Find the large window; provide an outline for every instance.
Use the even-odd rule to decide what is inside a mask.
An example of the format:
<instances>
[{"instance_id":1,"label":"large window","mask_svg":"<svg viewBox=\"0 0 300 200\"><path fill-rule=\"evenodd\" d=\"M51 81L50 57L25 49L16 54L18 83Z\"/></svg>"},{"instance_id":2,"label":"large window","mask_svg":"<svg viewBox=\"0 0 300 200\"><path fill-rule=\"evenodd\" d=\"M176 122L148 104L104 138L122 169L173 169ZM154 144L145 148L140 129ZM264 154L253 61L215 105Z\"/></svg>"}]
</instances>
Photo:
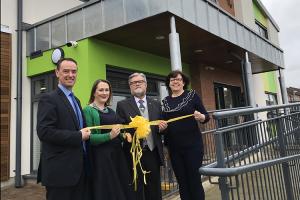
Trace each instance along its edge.
<instances>
[{"instance_id":1,"label":"large window","mask_svg":"<svg viewBox=\"0 0 300 200\"><path fill-rule=\"evenodd\" d=\"M257 33L262 37L266 39L268 39L268 33L267 28L257 21L255 21L256 29Z\"/></svg>"},{"instance_id":2,"label":"large window","mask_svg":"<svg viewBox=\"0 0 300 200\"><path fill-rule=\"evenodd\" d=\"M241 94L241 88L239 87L222 84L218 83L214 83L215 97L216 108L217 110L224 109L229 109L231 108L244 106L244 101Z\"/></svg>"}]
</instances>

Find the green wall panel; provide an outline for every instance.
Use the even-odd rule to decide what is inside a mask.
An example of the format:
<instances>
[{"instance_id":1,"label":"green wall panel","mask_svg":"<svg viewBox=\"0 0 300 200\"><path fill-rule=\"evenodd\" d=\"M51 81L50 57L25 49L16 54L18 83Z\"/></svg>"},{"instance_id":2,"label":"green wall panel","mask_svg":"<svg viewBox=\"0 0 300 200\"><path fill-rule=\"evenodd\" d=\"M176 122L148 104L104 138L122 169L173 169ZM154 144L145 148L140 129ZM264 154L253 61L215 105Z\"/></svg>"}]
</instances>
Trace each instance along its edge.
<instances>
[{"instance_id":1,"label":"green wall panel","mask_svg":"<svg viewBox=\"0 0 300 200\"><path fill-rule=\"evenodd\" d=\"M171 71L170 60L166 58L124 47L92 38L89 38L78 42L78 48L61 47L65 50L65 57L73 57L78 63L78 75L76 84L74 88L74 91L81 101L82 105L86 105L90 94L90 90L94 81L100 78L105 80L106 76L106 66L111 65L119 67L123 69L128 69L132 71L140 71L165 76ZM55 69L55 65L51 61L51 56L52 50L44 52L43 56L33 59L27 59L27 75L32 76L51 71ZM183 63L183 71L189 76L189 65Z\"/></svg>"},{"instance_id":2,"label":"green wall panel","mask_svg":"<svg viewBox=\"0 0 300 200\"><path fill-rule=\"evenodd\" d=\"M75 94L82 100L87 96L87 92L83 87L85 86L88 75L88 71L86 69L88 62L88 40L86 39L87 40L78 41L78 47L76 48L72 48L64 46L61 48L63 49L65 53L65 57L70 57L76 60L78 65L78 74L76 83L74 89ZM27 58L27 76L33 76L48 72L54 71L56 66L52 63L51 59L51 55L53 50L49 50L45 52L43 52L43 56L36 58L33 59Z\"/></svg>"},{"instance_id":3,"label":"green wall panel","mask_svg":"<svg viewBox=\"0 0 300 200\"><path fill-rule=\"evenodd\" d=\"M264 90L268 92L277 93L278 93L277 85L276 80L276 72L267 72L263 74L264 86Z\"/></svg>"},{"instance_id":4,"label":"green wall panel","mask_svg":"<svg viewBox=\"0 0 300 200\"><path fill-rule=\"evenodd\" d=\"M268 25L268 21L267 23L268 18L266 18L262 11L257 5L254 1L253 3L253 6L255 19L259 22L264 26L267 27Z\"/></svg>"}]
</instances>

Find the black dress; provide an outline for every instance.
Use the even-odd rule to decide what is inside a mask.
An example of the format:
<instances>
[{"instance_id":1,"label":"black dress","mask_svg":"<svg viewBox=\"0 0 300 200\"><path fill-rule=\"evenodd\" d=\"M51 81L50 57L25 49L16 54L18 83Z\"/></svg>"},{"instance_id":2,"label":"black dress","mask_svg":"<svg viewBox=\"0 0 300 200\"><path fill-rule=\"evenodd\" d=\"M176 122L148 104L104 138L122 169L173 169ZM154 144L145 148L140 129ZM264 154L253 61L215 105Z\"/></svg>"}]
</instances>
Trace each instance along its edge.
<instances>
[{"instance_id":1,"label":"black dress","mask_svg":"<svg viewBox=\"0 0 300 200\"><path fill-rule=\"evenodd\" d=\"M120 137L117 137L112 140L97 145L91 146L92 168L93 192L93 200L133 200L132 180L130 176L127 162L124 153L122 149L122 141ZM100 121L101 125L115 124L119 123L116 116L115 112L111 109L107 108L107 112L103 112L99 111ZM101 133L103 134L108 132L111 130L102 130Z\"/></svg>"},{"instance_id":2,"label":"black dress","mask_svg":"<svg viewBox=\"0 0 300 200\"><path fill-rule=\"evenodd\" d=\"M190 117L167 124L169 125L165 132L165 142L168 148L172 166L179 185L179 192L182 200L205 200L203 185L201 183L201 177L198 170L202 165L203 155L203 147L202 136L197 123L194 117ZM204 123L209 120L209 116L198 95L194 90L190 91L185 91L180 96L176 97L167 96L163 101L163 115L165 120L186 115L193 114L195 109L205 115L205 119Z\"/></svg>"}]
</instances>

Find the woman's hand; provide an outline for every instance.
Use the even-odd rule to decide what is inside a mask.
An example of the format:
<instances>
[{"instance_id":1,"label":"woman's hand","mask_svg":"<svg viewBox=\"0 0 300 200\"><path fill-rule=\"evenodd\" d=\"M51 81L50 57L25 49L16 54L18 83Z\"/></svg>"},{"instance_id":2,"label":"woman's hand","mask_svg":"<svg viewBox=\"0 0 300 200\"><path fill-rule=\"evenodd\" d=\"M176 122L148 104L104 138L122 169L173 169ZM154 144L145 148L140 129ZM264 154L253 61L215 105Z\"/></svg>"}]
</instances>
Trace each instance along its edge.
<instances>
[{"instance_id":1,"label":"woman's hand","mask_svg":"<svg viewBox=\"0 0 300 200\"><path fill-rule=\"evenodd\" d=\"M132 143L132 135L130 133L126 132L125 134L124 132L124 138L128 141L126 142Z\"/></svg>"},{"instance_id":2,"label":"woman's hand","mask_svg":"<svg viewBox=\"0 0 300 200\"><path fill-rule=\"evenodd\" d=\"M166 121L162 120L161 120L158 125L159 127L159 132L160 132L164 131L167 127L168 125Z\"/></svg>"},{"instance_id":3,"label":"woman's hand","mask_svg":"<svg viewBox=\"0 0 300 200\"><path fill-rule=\"evenodd\" d=\"M120 125L117 125L113 126L113 127L110 133L110 138L113 139L119 135L121 128L120 130Z\"/></svg>"},{"instance_id":4,"label":"woman's hand","mask_svg":"<svg viewBox=\"0 0 300 200\"><path fill-rule=\"evenodd\" d=\"M205 120L205 115L198 111L195 111L193 115L194 115L194 117L197 121L204 122Z\"/></svg>"}]
</instances>

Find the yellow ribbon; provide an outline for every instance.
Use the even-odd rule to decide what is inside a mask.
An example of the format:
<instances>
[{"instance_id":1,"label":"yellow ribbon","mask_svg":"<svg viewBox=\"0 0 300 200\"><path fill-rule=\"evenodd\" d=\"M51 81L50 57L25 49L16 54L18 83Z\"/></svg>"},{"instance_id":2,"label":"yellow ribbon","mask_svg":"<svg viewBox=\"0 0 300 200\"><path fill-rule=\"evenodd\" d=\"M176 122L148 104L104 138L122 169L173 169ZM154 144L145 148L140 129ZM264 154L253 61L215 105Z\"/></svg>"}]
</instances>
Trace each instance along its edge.
<instances>
[{"instance_id":1,"label":"yellow ribbon","mask_svg":"<svg viewBox=\"0 0 300 200\"><path fill-rule=\"evenodd\" d=\"M119 125L121 129L136 128L135 134L133 136L132 141L132 145L130 151L132 157L133 167L133 183L135 187L135 190L137 190L137 166L140 166L140 168L143 174L144 183L146 184L146 174L151 172L149 172L145 171L142 167L140 159L141 159L142 155L142 149L139 138L140 139L146 138L149 134L151 130L150 127L152 125L159 125L159 124L162 120L149 121L143 117L141 116L136 116L133 118L131 118L131 122L127 125ZM104 125L98 126L88 127L90 130L95 129L110 129L119 124L115 124L111 125ZM169 123L186 118L193 116L193 114L189 114L191 115L187 115L170 119L165 122Z\"/></svg>"}]
</instances>

